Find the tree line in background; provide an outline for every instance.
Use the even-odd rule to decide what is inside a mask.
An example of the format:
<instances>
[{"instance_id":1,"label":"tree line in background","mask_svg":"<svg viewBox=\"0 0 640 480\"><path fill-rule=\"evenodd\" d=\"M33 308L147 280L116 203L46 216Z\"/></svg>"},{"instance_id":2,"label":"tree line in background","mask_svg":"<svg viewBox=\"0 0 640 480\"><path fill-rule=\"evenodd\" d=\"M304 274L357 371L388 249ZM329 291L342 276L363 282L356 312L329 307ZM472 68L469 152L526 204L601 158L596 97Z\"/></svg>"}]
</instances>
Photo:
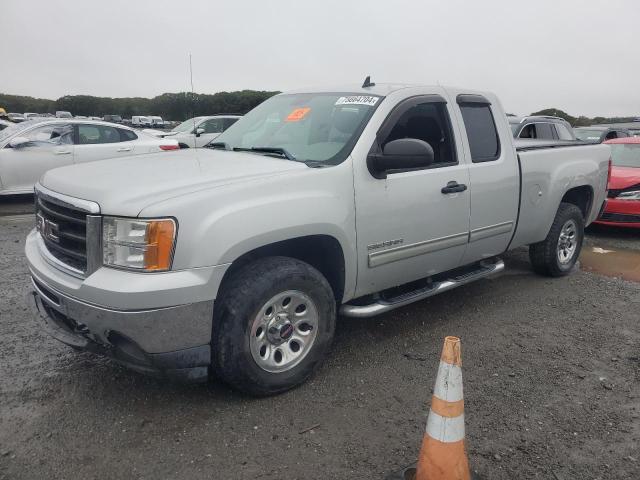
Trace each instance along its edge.
<instances>
[{"instance_id":1,"label":"tree line in background","mask_svg":"<svg viewBox=\"0 0 640 480\"><path fill-rule=\"evenodd\" d=\"M134 97L124 98L97 97L85 95L69 95L53 100L5 94L0 94L0 106L8 112L22 113L26 112L45 113L54 113L58 111L68 111L75 115L91 116L120 115L124 118L129 118L134 115L158 115L167 120L184 120L193 116L217 114L244 114L268 98L280 92L245 90L233 92L221 92L213 94L193 94L188 92L176 93L167 93L151 98Z\"/></svg>"},{"instance_id":2,"label":"tree line in background","mask_svg":"<svg viewBox=\"0 0 640 480\"><path fill-rule=\"evenodd\" d=\"M531 114L532 116L537 115L543 115L554 116L562 118L569 122L573 127L588 126L598 124L620 123L633 122L639 119L636 117L600 117L600 116L591 118L584 116L574 117L559 109L555 108L551 108L538 111Z\"/></svg>"},{"instance_id":3,"label":"tree line in background","mask_svg":"<svg viewBox=\"0 0 640 480\"><path fill-rule=\"evenodd\" d=\"M151 98L134 97L124 98L97 97L85 95L69 95L53 100L5 94L0 94L0 106L8 112L22 113L26 112L45 113L55 113L55 111L68 111L75 115L91 116L120 115L124 118L129 118L134 115L158 115L167 120L181 121L193 116L217 114L244 114L268 98L280 92L245 90L233 92L221 92L213 94L193 94L188 92L176 93L167 93ZM574 117L557 108L549 108L532 113L531 115L550 115L564 118L574 127L605 123L633 122L637 117L597 117L591 118L584 116Z\"/></svg>"}]
</instances>

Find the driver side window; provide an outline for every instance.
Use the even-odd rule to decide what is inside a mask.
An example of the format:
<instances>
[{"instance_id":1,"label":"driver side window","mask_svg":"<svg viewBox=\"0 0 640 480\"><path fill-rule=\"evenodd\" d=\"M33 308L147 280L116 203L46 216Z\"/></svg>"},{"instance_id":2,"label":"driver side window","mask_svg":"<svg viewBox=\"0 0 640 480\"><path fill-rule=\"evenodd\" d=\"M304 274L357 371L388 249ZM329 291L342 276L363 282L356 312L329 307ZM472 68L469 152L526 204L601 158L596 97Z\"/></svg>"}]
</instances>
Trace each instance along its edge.
<instances>
[{"instance_id":1,"label":"driver side window","mask_svg":"<svg viewBox=\"0 0 640 480\"><path fill-rule=\"evenodd\" d=\"M449 116L445 103L431 102L425 102L410 107L399 117L380 145L382 149L388 143L394 140L408 138L421 140L427 143L432 147L434 154L434 162L431 168L435 168L457 164L454 141Z\"/></svg>"},{"instance_id":2,"label":"driver side window","mask_svg":"<svg viewBox=\"0 0 640 480\"><path fill-rule=\"evenodd\" d=\"M38 127L22 135L29 140L28 146L33 147L41 147L64 144L72 144L72 127L68 125L53 124L40 127Z\"/></svg>"},{"instance_id":3,"label":"driver side window","mask_svg":"<svg viewBox=\"0 0 640 480\"><path fill-rule=\"evenodd\" d=\"M223 123L222 119L211 119L204 122L198 127L204 129L204 133L221 133L223 130Z\"/></svg>"}]
</instances>

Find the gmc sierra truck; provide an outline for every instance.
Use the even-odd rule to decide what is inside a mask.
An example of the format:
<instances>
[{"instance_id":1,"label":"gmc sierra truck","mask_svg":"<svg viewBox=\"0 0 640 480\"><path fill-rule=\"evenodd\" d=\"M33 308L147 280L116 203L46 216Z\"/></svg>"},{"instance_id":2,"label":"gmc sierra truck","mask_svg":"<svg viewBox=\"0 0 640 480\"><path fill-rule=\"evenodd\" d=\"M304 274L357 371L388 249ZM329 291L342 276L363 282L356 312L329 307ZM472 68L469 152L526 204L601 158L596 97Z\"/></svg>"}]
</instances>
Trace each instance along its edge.
<instances>
[{"instance_id":1,"label":"gmc sierra truck","mask_svg":"<svg viewBox=\"0 0 640 480\"><path fill-rule=\"evenodd\" d=\"M25 249L34 289L29 299L48 334L74 348L100 353L141 372L198 382L214 376L242 391L260 396L277 393L305 382L327 356L338 316L365 317L380 314L504 270L501 253L527 244L534 271L555 277L570 273L582 248L584 226L595 220L605 201L610 157L609 146L532 142L514 147L511 128L496 96L459 88L372 84L368 81L361 87L298 91L274 96L251 111L205 148L64 167L46 172L36 187L36 227L28 236Z\"/></svg>"}]
</instances>

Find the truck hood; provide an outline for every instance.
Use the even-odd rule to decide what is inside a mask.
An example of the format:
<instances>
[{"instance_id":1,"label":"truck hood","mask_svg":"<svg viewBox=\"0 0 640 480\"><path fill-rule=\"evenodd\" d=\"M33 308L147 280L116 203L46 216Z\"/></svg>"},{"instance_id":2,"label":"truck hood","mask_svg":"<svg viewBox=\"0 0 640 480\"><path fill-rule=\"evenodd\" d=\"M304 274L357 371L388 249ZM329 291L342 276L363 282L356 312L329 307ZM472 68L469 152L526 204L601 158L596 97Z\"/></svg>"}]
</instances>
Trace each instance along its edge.
<instances>
[{"instance_id":1,"label":"truck hood","mask_svg":"<svg viewBox=\"0 0 640 480\"><path fill-rule=\"evenodd\" d=\"M85 163L54 169L45 173L39 182L51 191L99 203L102 213L136 217L142 209L150 205L170 198L203 190L241 182L246 182L309 168L302 163L256 154L206 149L186 149L173 152L164 152Z\"/></svg>"},{"instance_id":2,"label":"truck hood","mask_svg":"<svg viewBox=\"0 0 640 480\"><path fill-rule=\"evenodd\" d=\"M613 166L611 172L611 176L608 189L616 189L614 190L624 189L635 185L640 184L640 168L624 167L619 167Z\"/></svg>"}]
</instances>

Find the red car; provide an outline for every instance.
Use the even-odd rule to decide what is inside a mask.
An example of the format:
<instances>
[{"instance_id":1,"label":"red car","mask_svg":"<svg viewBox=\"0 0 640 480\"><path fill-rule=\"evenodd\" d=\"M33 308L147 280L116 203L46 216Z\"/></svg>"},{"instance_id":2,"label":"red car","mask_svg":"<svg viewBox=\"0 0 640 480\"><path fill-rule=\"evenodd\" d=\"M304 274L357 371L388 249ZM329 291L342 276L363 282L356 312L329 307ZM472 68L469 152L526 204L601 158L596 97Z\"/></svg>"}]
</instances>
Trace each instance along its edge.
<instances>
[{"instance_id":1,"label":"red car","mask_svg":"<svg viewBox=\"0 0 640 480\"><path fill-rule=\"evenodd\" d=\"M640 137L629 137L609 140L603 143L611 145L612 168L608 186L609 191L605 209L596 223L616 226L640 228Z\"/></svg>"}]
</instances>

